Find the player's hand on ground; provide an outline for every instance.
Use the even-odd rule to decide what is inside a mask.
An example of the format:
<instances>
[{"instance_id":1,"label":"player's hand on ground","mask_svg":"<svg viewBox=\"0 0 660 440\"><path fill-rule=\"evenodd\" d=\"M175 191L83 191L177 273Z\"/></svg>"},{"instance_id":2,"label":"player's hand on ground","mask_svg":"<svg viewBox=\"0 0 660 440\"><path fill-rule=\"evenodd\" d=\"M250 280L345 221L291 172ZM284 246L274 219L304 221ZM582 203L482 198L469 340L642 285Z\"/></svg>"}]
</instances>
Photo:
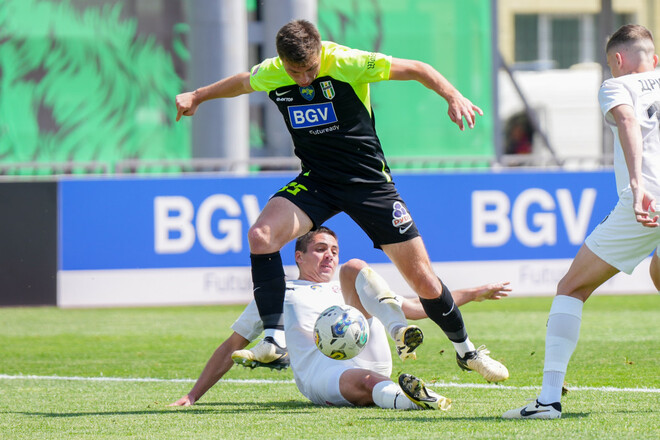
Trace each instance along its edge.
<instances>
[{"instance_id":1,"label":"player's hand on ground","mask_svg":"<svg viewBox=\"0 0 660 440\"><path fill-rule=\"evenodd\" d=\"M481 286L475 288L475 294L474 301L479 302L486 300L498 300L503 297L507 297L509 292L512 290L509 286L510 282L506 281L508 282L491 283Z\"/></svg>"},{"instance_id":2,"label":"player's hand on ground","mask_svg":"<svg viewBox=\"0 0 660 440\"><path fill-rule=\"evenodd\" d=\"M456 96L448 98L448 114L451 120L456 123L462 132L465 128L464 119L470 129L474 127L476 120L476 113L483 117L483 111L477 106L473 104L470 100L459 94Z\"/></svg>"},{"instance_id":3,"label":"player's hand on ground","mask_svg":"<svg viewBox=\"0 0 660 440\"><path fill-rule=\"evenodd\" d=\"M176 121L180 120L181 116L193 116L198 106L195 102L195 97L194 92L187 92L177 95L175 100L177 109Z\"/></svg>"},{"instance_id":4,"label":"player's hand on ground","mask_svg":"<svg viewBox=\"0 0 660 440\"><path fill-rule=\"evenodd\" d=\"M187 395L172 403L167 406L173 407L171 406L192 406L195 402L193 398L192 398L188 395Z\"/></svg>"}]
</instances>

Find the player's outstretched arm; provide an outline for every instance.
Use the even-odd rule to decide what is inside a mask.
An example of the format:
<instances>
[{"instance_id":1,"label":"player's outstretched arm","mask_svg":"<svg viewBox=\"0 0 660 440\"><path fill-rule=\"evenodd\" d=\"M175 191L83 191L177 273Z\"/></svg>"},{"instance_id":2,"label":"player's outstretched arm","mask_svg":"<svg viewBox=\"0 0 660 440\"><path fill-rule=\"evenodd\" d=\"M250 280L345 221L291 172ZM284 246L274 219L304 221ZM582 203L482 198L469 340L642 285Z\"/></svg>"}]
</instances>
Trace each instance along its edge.
<instances>
[{"instance_id":1,"label":"player's outstretched arm","mask_svg":"<svg viewBox=\"0 0 660 440\"><path fill-rule=\"evenodd\" d=\"M462 305L472 301L480 302L486 300L498 300L504 297L508 296L508 292L512 290L509 286L510 282L506 281L507 282L490 283L485 285L464 289L457 290L451 293L455 302L459 307Z\"/></svg>"},{"instance_id":2,"label":"player's outstretched arm","mask_svg":"<svg viewBox=\"0 0 660 440\"><path fill-rule=\"evenodd\" d=\"M207 363L195 384L189 393L167 406L188 406L192 405L197 401L214 385L221 379L226 372L230 370L233 365L231 354L236 350L244 349L250 342L237 333L233 332L228 339L223 342L215 351Z\"/></svg>"},{"instance_id":3,"label":"player's outstretched arm","mask_svg":"<svg viewBox=\"0 0 660 440\"><path fill-rule=\"evenodd\" d=\"M476 114L483 115L483 111L466 98L441 74L431 66L421 61L397 58L393 58L390 70L390 80L414 80L421 83L426 87L434 91L445 99L449 105L448 114L451 120L463 131L464 127L463 117L469 128L473 128L475 124Z\"/></svg>"},{"instance_id":4,"label":"player's outstretched arm","mask_svg":"<svg viewBox=\"0 0 660 440\"><path fill-rule=\"evenodd\" d=\"M506 282L492 283L470 288L454 290L452 294L455 304L459 307L472 301L480 302L486 300L498 300L504 297L508 296L508 292L512 290L509 286L510 282ZM406 298L402 304L402 308L407 319L416 320L426 318L427 316L417 296L413 298Z\"/></svg>"},{"instance_id":5,"label":"player's outstretched arm","mask_svg":"<svg viewBox=\"0 0 660 440\"><path fill-rule=\"evenodd\" d=\"M243 72L226 78L207 86L198 89L192 92L186 92L176 96L176 100L177 114L176 121L180 120L181 116L192 116L196 111L198 106L203 102L211 99L224 98L229 98L253 92L254 90L251 86L249 80L250 76L249 72Z\"/></svg>"}]
</instances>

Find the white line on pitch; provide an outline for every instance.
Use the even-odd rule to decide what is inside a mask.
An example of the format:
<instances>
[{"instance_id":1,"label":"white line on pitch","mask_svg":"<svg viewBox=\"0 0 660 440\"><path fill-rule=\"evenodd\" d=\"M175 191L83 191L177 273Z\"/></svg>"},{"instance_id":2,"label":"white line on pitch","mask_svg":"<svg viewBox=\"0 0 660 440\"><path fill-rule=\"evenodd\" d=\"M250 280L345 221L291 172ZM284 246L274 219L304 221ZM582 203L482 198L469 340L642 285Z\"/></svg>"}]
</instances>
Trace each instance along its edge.
<instances>
[{"instance_id":1,"label":"white line on pitch","mask_svg":"<svg viewBox=\"0 0 660 440\"><path fill-rule=\"evenodd\" d=\"M197 380L184 378L180 379L144 378L98 377L81 377L24 375L10 375L0 374L0 380L49 380L72 381L125 382L138 382L193 383ZM450 383L435 382L437 383L426 384L432 387L447 388L475 388L509 390L539 390L540 386L508 386L492 384ZM569 391L590 391L613 392L652 393L660 393L660 389L656 388L627 388L605 387L569 387ZM294 384L293 380L244 379L221 379L220 382L246 384Z\"/></svg>"}]
</instances>

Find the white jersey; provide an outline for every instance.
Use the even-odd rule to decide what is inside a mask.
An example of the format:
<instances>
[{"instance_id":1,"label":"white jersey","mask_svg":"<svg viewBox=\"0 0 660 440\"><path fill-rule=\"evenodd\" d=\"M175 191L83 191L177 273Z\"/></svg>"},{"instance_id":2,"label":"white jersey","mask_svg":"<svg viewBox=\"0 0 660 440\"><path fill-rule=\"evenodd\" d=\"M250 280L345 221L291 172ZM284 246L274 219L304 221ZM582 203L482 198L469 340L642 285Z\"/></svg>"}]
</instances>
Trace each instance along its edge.
<instances>
[{"instance_id":1,"label":"white jersey","mask_svg":"<svg viewBox=\"0 0 660 440\"><path fill-rule=\"evenodd\" d=\"M319 381L325 371L329 371L334 366L368 369L387 376L391 376L391 356L390 349L383 325L376 317L370 319L370 335L368 343L359 355L349 360L336 360L328 358L317 349L314 341L313 330L315 322L322 311L333 305L343 305L345 302L338 282L318 283L300 280L288 281L284 304L284 321L285 335L292 369L297 386L302 393L309 397L309 389L314 381ZM256 339L264 329L257 310L256 303L252 301L231 327L234 331L250 341Z\"/></svg>"},{"instance_id":2,"label":"white jersey","mask_svg":"<svg viewBox=\"0 0 660 440\"><path fill-rule=\"evenodd\" d=\"M624 104L631 106L641 127L643 143L642 176L645 189L660 201L660 72L652 71L642 73L625 75L604 81L599 92L599 102L606 121L614 133L614 164L617 188L619 196L625 191L629 191L629 175L615 122L610 112L614 107Z\"/></svg>"}]
</instances>

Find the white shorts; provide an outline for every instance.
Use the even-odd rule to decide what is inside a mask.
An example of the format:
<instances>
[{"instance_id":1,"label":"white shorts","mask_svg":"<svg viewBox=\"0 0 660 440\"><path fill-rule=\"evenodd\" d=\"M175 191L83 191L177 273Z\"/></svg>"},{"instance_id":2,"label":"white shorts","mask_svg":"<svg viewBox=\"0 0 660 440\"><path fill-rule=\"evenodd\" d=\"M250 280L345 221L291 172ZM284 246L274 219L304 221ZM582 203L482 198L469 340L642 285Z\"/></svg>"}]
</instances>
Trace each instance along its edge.
<instances>
[{"instance_id":1,"label":"white shorts","mask_svg":"<svg viewBox=\"0 0 660 440\"><path fill-rule=\"evenodd\" d=\"M313 360L306 365L305 372L298 371L299 374L294 374L299 391L312 402L319 405L338 406L352 406L354 405L345 399L340 392L339 381L342 374L349 369L367 369L388 377L391 375L392 363L390 348L385 330L381 322L375 318L370 318L370 334L368 343L357 357L347 360L337 360L329 358L316 350L313 355Z\"/></svg>"},{"instance_id":2,"label":"white shorts","mask_svg":"<svg viewBox=\"0 0 660 440\"><path fill-rule=\"evenodd\" d=\"M341 375L346 371L356 367L347 361L336 361L343 363L341 364L326 362L315 363L319 373L314 381L306 383L304 387L299 385L300 391L313 403L318 405L337 406L353 406L353 404L346 400L342 395L340 391L339 382ZM333 360L326 357L329 362Z\"/></svg>"},{"instance_id":3,"label":"white shorts","mask_svg":"<svg viewBox=\"0 0 660 440\"><path fill-rule=\"evenodd\" d=\"M629 190L622 193L620 199L613 210L592 232L585 240L586 246L600 258L622 272L631 274L637 265L652 253L660 244L660 228L649 228L643 226L635 220L635 216L632 206L632 195Z\"/></svg>"}]
</instances>

